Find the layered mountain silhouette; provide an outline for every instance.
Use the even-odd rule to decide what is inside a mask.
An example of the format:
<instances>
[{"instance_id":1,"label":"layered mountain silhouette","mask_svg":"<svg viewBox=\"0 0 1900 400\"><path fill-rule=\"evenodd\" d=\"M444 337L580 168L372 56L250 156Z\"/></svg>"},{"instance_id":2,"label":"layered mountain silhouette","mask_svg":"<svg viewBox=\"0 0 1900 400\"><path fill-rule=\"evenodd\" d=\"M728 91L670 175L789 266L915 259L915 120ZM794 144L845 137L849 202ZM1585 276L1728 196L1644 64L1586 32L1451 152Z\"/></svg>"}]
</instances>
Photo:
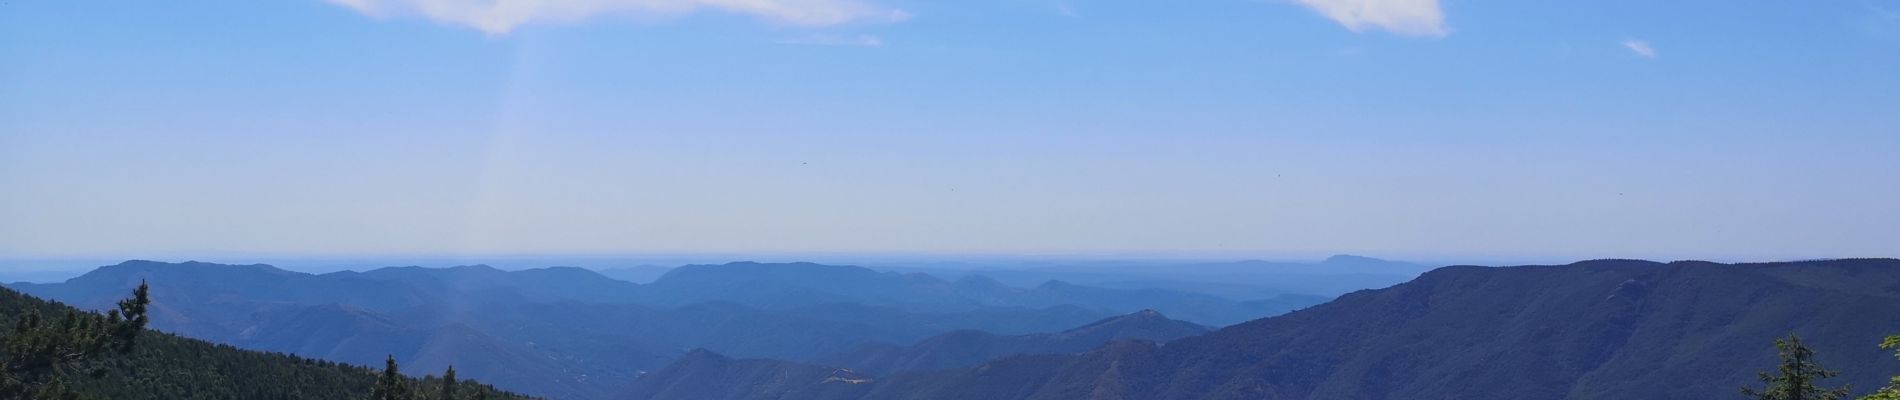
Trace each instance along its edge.
<instances>
[{"instance_id":1,"label":"layered mountain silhouette","mask_svg":"<svg viewBox=\"0 0 1900 400\"><path fill-rule=\"evenodd\" d=\"M735 359L700 349L688 353L672 364L642 377L641 383L612 397L618 399L747 399L762 398L785 399L852 398L859 396L876 382L874 378L847 369L831 368L785 361L761 359Z\"/></svg>"},{"instance_id":2,"label":"layered mountain silhouette","mask_svg":"<svg viewBox=\"0 0 1900 400\"><path fill-rule=\"evenodd\" d=\"M863 373L880 375L903 371L928 371L975 365L993 359L1016 355L1077 353L1089 350L1115 340L1148 340L1161 342L1204 333L1209 330L1199 325L1170 319L1151 309L1113 317L1061 332L1020 335L1001 335L975 330L960 330L932 337L908 346L881 344L865 345L851 351L818 359L818 364L839 366Z\"/></svg>"},{"instance_id":3,"label":"layered mountain silhouette","mask_svg":"<svg viewBox=\"0 0 1900 400\"><path fill-rule=\"evenodd\" d=\"M639 265L637 266L618 267L599 269L598 272L602 275L618 280L636 283L651 283L671 270L673 268L651 265Z\"/></svg>"},{"instance_id":4,"label":"layered mountain silhouette","mask_svg":"<svg viewBox=\"0 0 1900 400\"><path fill-rule=\"evenodd\" d=\"M1865 392L1900 372L1890 353L1873 347L1885 335L1900 331L1900 320L1885 317L1900 313L1900 259L1864 259L1755 264L1605 260L1554 266L1440 268L1392 288L1354 292L1327 304L1159 344L1147 341L1117 341L1082 354L1013 356L953 370L897 373L849 385L810 377L829 368L806 364L746 362L683 362L638 379L632 392L652 399L1081 399L1667 399L1727 397L1776 364L1772 341L1793 332L1818 352L1820 363L1843 372L1829 384L1851 384ZM691 391L684 383L715 373L742 391Z\"/></svg>"},{"instance_id":5,"label":"layered mountain silhouette","mask_svg":"<svg viewBox=\"0 0 1900 400\"><path fill-rule=\"evenodd\" d=\"M1059 331L1117 314L1150 308L1220 321L1234 321L1275 314L1318 303L1320 298L1268 304L1230 300L1202 294L1152 289L1109 289L1057 283L1022 289L970 277L955 283L924 274L900 274L847 266L743 263L674 268L651 284L634 284L575 267L504 271L484 266L441 268L392 267L362 272L306 274L259 265L131 261L101 268L61 284L14 284L21 291L93 309L105 308L139 281L149 281L158 297L152 312L154 329L236 346L373 366L389 354L416 370L438 370L452 364L465 376L526 393L562 398L602 398L617 392L644 371L656 369L698 347L738 357L813 361L867 346L907 344L952 331L977 330L1003 336Z\"/></svg>"},{"instance_id":6,"label":"layered mountain silhouette","mask_svg":"<svg viewBox=\"0 0 1900 400\"><path fill-rule=\"evenodd\" d=\"M1433 268L1425 265L1350 255L1335 255L1318 262L1248 260L1227 262L1139 261L1064 261L988 263L957 262L912 264L904 269L949 277L957 277L974 274L1012 286L1033 287L1049 281L1059 281L1092 287L1130 289L1163 289L1208 294L1235 299L1259 299L1284 295L1305 295L1329 298L1356 290L1385 287L1407 281Z\"/></svg>"},{"instance_id":7,"label":"layered mountain silhouette","mask_svg":"<svg viewBox=\"0 0 1900 400\"><path fill-rule=\"evenodd\" d=\"M882 272L860 267L804 263L774 264L738 262L719 265L692 265L675 268L651 284L641 286L636 300L645 304L678 305L709 301L726 301L766 309L792 308L825 304L848 303L888 307L914 311L955 311L986 307L1019 307L1038 308L1073 305L1118 315L1151 308L1196 323L1223 326L1325 302L1325 296L1279 296L1283 302L1248 302L1186 291L1147 288L1117 289L1080 285L1053 280L1028 288L1014 287L981 275L969 275L952 282L926 273Z\"/></svg>"}]
</instances>

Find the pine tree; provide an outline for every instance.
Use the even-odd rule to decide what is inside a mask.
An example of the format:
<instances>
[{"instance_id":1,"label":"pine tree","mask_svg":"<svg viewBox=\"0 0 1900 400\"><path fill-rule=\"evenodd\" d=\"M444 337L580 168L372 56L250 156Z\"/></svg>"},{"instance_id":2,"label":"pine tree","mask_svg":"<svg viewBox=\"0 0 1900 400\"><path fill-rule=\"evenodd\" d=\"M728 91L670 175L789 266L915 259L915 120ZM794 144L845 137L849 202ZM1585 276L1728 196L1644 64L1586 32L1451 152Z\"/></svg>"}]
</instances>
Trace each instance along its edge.
<instances>
[{"instance_id":1,"label":"pine tree","mask_svg":"<svg viewBox=\"0 0 1900 400\"><path fill-rule=\"evenodd\" d=\"M116 350L122 353L130 352L138 336L144 329L148 322L147 307L150 303L149 296L149 286L142 280L140 285L134 289L132 297L117 302L118 309L108 312L108 321L113 326L112 333Z\"/></svg>"},{"instance_id":2,"label":"pine tree","mask_svg":"<svg viewBox=\"0 0 1900 400\"><path fill-rule=\"evenodd\" d=\"M1797 336L1790 334L1786 339L1776 339L1775 345L1782 361L1777 375L1771 375L1766 372L1759 373L1759 378L1766 386L1761 392L1751 388L1744 387L1741 393L1750 398L1760 400L1835 400L1844 398L1848 392L1847 388L1826 389L1816 386L1816 381L1837 376L1838 372L1828 370L1814 361L1814 352L1803 345Z\"/></svg>"},{"instance_id":3,"label":"pine tree","mask_svg":"<svg viewBox=\"0 0 1900 400\"><path fill-rule=\"evenodd\" d=\"M120 311L118 325L109 322L110 314L87 313L70 306L49 302L0 286L0 400L221 399L307 398L312 399L365 399L380 376L376 369L274 353L253 352L157 332L124 335L135 331L113 326L140 325L144 300L136 292ZM467 397L477 390L487 390L486 397L501 400L526 400L530 397L497 390L470 380L458 380L459 395ZM86 358L51 369L29 367L28 360L68 360L75 350L100 349L97 357ZM436 387L432 377L427 386L420 386L415 379L404 379L411 391L402 395L407 399L432 399ZM123 348L117 338L135 339L132 353L116 353L113 348ZM423 396L412 389L426 387L431 394ZM62 319L71 314L70 324ZM81 346L83 341L98 344ZM60 352L45 352L49 347ZM16 329L27 334L15 335Z\"/></svg>"},{"instance_id":4,"label":"pine tree","mask_svg":"<svg viewBox=\"0 0 1900 400\"><path fill-rule=\"evenodd\" d=\"M1900 376L1894 376L1888 385L1869 395L1861 398L1860 400L1900 400ZM1900 359L1900 335L1887 336L1880 346L1883 349L1891 349L1896 351L1895 356Z\"/></svg>"},{"instance_id":5,"label":"pine tree","mask_svg":"<svg viewBox=\"0 0 1900 400\"><path fill-rule=\"evenodd\" d=\"M456 399L455 394L455 387L457 383L456 379L455 370L451 364L445 372L442 379L442 384L440 390L440 400L452 400Z\"/></svg>"},{"instance_id":6,"label":"pine tree","mask_svg":"<svg viewBox=\"0 0 1900 400\"><path fill-rule=\"evenodd\" d=\"M386 367L375 383L371 391L370 400L409 400L413 398L406 384L406 379L400 374L397 362L393 359L393 355L389 355L386 359Z\"/></svg>"},{"instance_id":7,"label":"pine tree","mask_svg":"<svg viewBox=\"0 0 1900 400\"><path fill-rule=\"evenodd\" d=\"M107 373L102 361L109 356L131 352L147 321L146 310L149 301L149 286L142 282L130 297L117 303L119 308L104 315L68 310L55 319L42 316L38 310L28 310L16 319L11 329L0 335L0 398L77 399L79 394L70 389L68 382L73 376L99 376Z\"/></svg>"}]
</instances>

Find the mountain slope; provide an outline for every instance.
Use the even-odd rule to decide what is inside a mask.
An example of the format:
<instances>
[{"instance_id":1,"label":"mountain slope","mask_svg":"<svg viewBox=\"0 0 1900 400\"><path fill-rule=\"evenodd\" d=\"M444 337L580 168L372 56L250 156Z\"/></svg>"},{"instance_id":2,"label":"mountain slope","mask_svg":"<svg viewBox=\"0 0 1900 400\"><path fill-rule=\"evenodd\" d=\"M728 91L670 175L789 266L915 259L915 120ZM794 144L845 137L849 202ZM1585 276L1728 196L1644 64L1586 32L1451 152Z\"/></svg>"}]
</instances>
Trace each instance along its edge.
<instances>
[{"instance_id":1,"label":"mountain slope","mask_svg":"<svg viewBox=\"0 0 1900 400\"><path fill-rule=\"evenodd\" d=\"M1102 312L1070 306L1037 309L979 306L958 311L918 312L849 302L765 310L727 302L696 303L679 306L649 306L625 301L640 291L639 285L609 279L585 270L566 268L506 271L480 266L434 269L406 267L316 275L279 270L270 266L132 261L102 268L62 284L20 284L20 289L95 309L104 308L142 281L148 281L160 299L152 308L152 328L254 350L274 351L362 365L378 365L386 355L421 371L439 370L453 363L464 376L525 393L562 398L598 398L615 392L641 371L657 369L692 348L706 348L741 357L767 357L806 360L872 343L908 343L957 329L982 329L1015 334L1058 330L1104 317Z\"/></svg>"},{"instance_id":2,"label":"mountain slope","mask_svg":"<svg viewBox=\"0 0 1900 400\"><path fill-rule=\"evenodd\" d=\"M664 385L636 385L615 398L656 400L671 399L714 400L719 399L779 399L844 398L861 396L876 380L845 369L828 368L782 361L757 359L733 359L704 350L694 350L666 367L641 378L647 382L664 382Z\"/></svg>"},{"instance_id":3,"label":"mountain slope","mask_svg":"<svg viewBox=\"0 0 1900 400\"><path fill-rule=\"evenodd\" d=\"M968 275L953 282L922 273L881 272L861 267L800 263L777 264L738 262L719 265L692 265L675 268L652 283L640 286L640 302L659 305L681 305L711 301L724 301L765 309L797 308L843 303L853 303L922 312L964 311L981 307L1009 307L1042 308L1073 305L1114 315L1152 309L1201 324L1224 325L1282 313L1321 302L1326 299L1312 296L1292 296L1264 302L1243 302L1200 293L1150 288L1113 289L1050 281L1028 288L1012 287L980 275Z\"/></svg>"},{"instance_id":4,"label":"mountain slope","mask_svg":"<svg viewBox=\"0 0 1900 400\"><path fill-rule=\"evenodd\" d=\"M602 275L618 280L641 284L649 283L654 281L672 269L671 267L667 267L651 265L640 265L636 266L608 268L596 270Z\"/></svg>"},{"instance_id":5,"label":"mountain slope","mask_svg":"<svg viewBox=\"0 0 1900 400\"><path fill-rule=\"evenodd\" d=\"M597 398L616 392L640 372L659 368L694 347L739 357L812 361L859 347L909 343L956 330L981 330L997 335L1018 335L1061 330L1120 313L1152 308L1188 319L1231 322L1293 309L1318 300L1310 298L1265 303L1239 302L1202 294L1152 289L1107 289L1053 282L1030 288L1016 288L972 276L953 283L927 275L879 272L859 267L802 263L780 264L736 263L675 268L652 284L643 285L611 279L589 270L563 267L509 271L479 265L448 268L391 267L367 271L307 274L258 265L130 261L99 269L60 284L19 284L18 289L92 309L108 308L126 290L144 280L164 298L152 308L152 328L249 349L282 352L348 363L375 365L390 354L400 363L430 370L458 364L462 375L525 393L563 398ZM965 365L984 359L967 357L916 364L933 368ZM1075 347L1053 347L1064 352L1080 351L1100 342L1090 339ZM996 347L997 354L1040 347Z\"/></svg>"},{"instance_id":6,"label":"mountain slope","mask_svg":"<svg viewBox=\"0 0 1900 400\"><path fill-rule=\"evenodd\" d=\"M1151 309L1135 313L1113 317L1061 332L1007 336L972 330L957 331L929 338L909 346L898 346L878 344L862 346L851 351L819 359L817 364L842 366L863 373L879 376L901 371L929 371L976 365L992 359L1015 355L1052 354L1067 354L1087 351L1110 341L1131 339L1165 341L1206 333L1207 328L1187 322L1172 320Z\"/></svg>"},{"instance_id":7,"label":"mountain slope","mask_svg":"<svg viewBox=\"0 0 1900 400\"><path fill-rule=\"evenodd\" d=\"M1229 262L1166 261L1023 261L926 263L884 267L895 270L926 272L950 278L976 274L1009 285L1031 287L1050 281L1060 281L1089 286L1128 289L1164 289L1209 294L1231 299L1256 299L1288 294L1313 295L1329 298L1356 290L1386 287L1409 280L1433 268L1424 265L1339 254L1318 262L1250 260Z\"/></svg>"},{"instance_id":8,"label":"mountain slope","mask_svg":"<svg viewBox=\"0 0 1900 400\"><path fill-rule=\"evenodd\" d=\"M1900 260L1872 259L1756 264L1603 260L1560 266L1444 267L1392 288L1355 292L1323 305L1167 343L1117 342L1081 355L1013 357L970 368L887 377L862 394L836 395L833 399L1062 399L1085 398L1108 399L1665 399L1726 397L1753 381L1755 372L1775 366L1772 339L1795 331L1819 353L1819 361L1844 373L1831 383L1871 389L1900 370L1889 354L1873 347L1884 335L1900 331L1900 292Z\"/></svg>"},{"instance_id":9,"label":"mountain slope","mask_svg":"<svg viewBox=\"0 0 1900 400\"><path fill-rule=\"evenodd\" d=\"M81 392L99 398L140 400L149 399L358 399L367 397L378 372L371 369L274 353L249 351L163 333L147 331L130 354L119 356L107 373L99 376L83 376L73 386ZM0 288L0 323L11 325L14 318L30 309L45 315L57 315L73 308L27 296L8 288ZM480 390L489 392L491 399L516 399L525 397L500 391L471 381L464 381L459 391L467 394ZM436 387L434 382L417 380L410 383L410 387ZM409 372L430 372L424 369L405 368ZM154 292L161 300L164 293Z\"/></svg>"}]
</instances>

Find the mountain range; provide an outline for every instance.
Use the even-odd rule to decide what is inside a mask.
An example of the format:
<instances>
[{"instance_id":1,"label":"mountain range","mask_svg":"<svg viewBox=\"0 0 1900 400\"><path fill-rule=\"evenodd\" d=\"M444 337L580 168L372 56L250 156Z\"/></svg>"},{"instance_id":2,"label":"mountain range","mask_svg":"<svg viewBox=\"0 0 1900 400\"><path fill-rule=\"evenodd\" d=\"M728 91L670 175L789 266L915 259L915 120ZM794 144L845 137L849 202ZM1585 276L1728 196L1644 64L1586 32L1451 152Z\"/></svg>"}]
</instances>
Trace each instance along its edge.
<instances>
[{"instance_id":1,"label":"mountain range","mask_svg":"<svg viewBox=\"0 0 1900 400\"><path fill-rule=\"evenodd\" d=\"M1057 333L1004 336L977 331L957 331L930 338L909 346L871 345L827 358L822 365L765 359L735 359L703 349L695 349L662 369L642 376L635 385L613 397L618 399L733 398L770 398L787 399L853 397L872 387L876 380L871 375L900 371L930 371L978 364L991 359L1040 354L1067 354L1092 349L1117 340L1167 340L1207 332L1206 327L1169 319L1150 309L1135 313L1113 317Z\"/></svg>"},{"instance_id":2,"label":"mountain range","mask_svg":"<svg viewBox=\"0 0 1900 400\"><path fill-rule=\"evenodd\" d=\"M1062 331L1114 315L1152 308L1218 324L1277 314L1324 301L1309 295L1241 302L1204 294L1157 289L1111 289L1052 282L1029 288L1013 287L974 275L952 282L921 273L879 272L864 268L803 263L785 264L738 263L676 267L648 285L615 280L585 269L562 267L507 271L481 266L445 268L392 267L367 271L306 274L268 266L131 261L98 269L62 283L11 285L21 291L91 309L104 309L129 288L145 280L159 296L151 310L154 329L250 349L273 351L361 365L377 365L386 355L418 370L438 370L454 364L462 374L508 389L556 398L591 399L613 395L644 371L656 369L698 347L740 357L814 361L868 347L904 345L958 330L975 330L1003 336Z\"/></svg>"},{"instance_id":3,"label":"mountain range","mask_svg":"<svg viewBox=\"0 0 1900 400\"><path fill-rule=\"evenodd\" d=\"M1162 289L1200 293L1235 299L1258 299L1284 295L1303 295L1329 298L1361 289L1386 287L1407 281L1434 268L1428 265L1351 255L1334 255L1318 262L1250 260L1220 262L1204 261L1097 261L1075 260L1019 261L958 261L898 263L877 268L901 272L922 272L945 277L979 275L1008 285L1029 287L1052 281L1107 288Z\"/></svg>"},{"instance_id":4,"label":"mountain range","mask_svg":"<svg viewBox=\"0 0 1900 400\"><path fill-rule=\"evenodd\" d=\"M1110 318L1060 332L1019 335L1000 335L977 330L960 330L928 338L911 345L867 344L846 352L820 358L818 364L839 366L863 373L881 375L894 372L939 370L980 364L993 359L1016 355L1039 354L1063 354L1083 352L1116 340L1148 340L1160 342L1206 333L1209 329L1192 323L1170 319L1151 309Z\"/></svg>"},{"instance_id":5,"label":"mountain range","mask_svg":"<svg viewBox=\"0 0 1900 400\"><path fill-rule=\"evenodd\" d=\"M695 354L638 380L627 392L640 399L1447 399L1667 399L1728 397L1777 364L1773 339L1796 333L1817 352L1821 364L1843 372L1826 385L1850 384L1864 392L1900 373L1891 353L1874 347L1884 335L1900 332L1900 320L1885 317L1900 313L1900 259L1854 259L1754 264L1598 260L1558 266L1485 267L1457 266L1438 269L1395 287L1350 293L1326 304L1167 342L1117 341L1084 353L1005 357L965 368L862 376L850 381L827 379L833 367L783 361L734 360L713 354ZM685 383L712 378L745 391L697 390Z\"/></svg>"}]
</instances>

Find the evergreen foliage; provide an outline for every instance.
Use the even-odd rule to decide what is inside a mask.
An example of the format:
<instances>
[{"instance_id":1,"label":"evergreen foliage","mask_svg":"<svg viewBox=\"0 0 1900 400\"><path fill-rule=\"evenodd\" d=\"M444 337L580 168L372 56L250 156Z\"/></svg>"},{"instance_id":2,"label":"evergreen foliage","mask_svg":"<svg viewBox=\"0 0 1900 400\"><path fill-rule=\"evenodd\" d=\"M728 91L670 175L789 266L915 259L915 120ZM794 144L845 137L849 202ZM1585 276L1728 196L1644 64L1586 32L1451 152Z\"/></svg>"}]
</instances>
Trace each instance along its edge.
<instances>
[{"instance_id":1,"label":"evergreen foliage","mask_svg":"<svg viewBox=\"0 0 1900 400\"><path fill-rule=\"evenodd\" d=\"M149 302L148 286L142 283L129 298L118 302L118 308L103 316L70 309L50 313L39 310L29 310L14 321L12 328L0 339L0 382L0 398L77 399L84 398L66 382L77 376L98 376L106 373L104 359L109 355L131 351L146 322L146 306ZM51 313L58 317L45 317Z\"/></svg>"},{"instance_id":2,"label":"evergreen foliage","mask_svg":"<svg viewBox=\"0 0 1900 400\"><path fill-rule=\"evenodd\" d=\"M454 400L459 398L455 394L457 381L454 367L451 364L446 370L442 378L442 383L440 386L439 400Z\"/></svg>"},{"instance_id":3,"label":"evergreen foliage","mask_svg":"<svg viewBox=\"0 0 1900 400\"><path fill-rule=\"evenodd\" d=\"M142 289L114 310L102 315L27 296L8 288L0 287L0 328L0 360L7 365L0 377L0 399L114 400L277 399L363 399L369 396L379 376L370 368L275 353L244 350L163 333L124 328L144 324L148 298ZM458 381L455 385L459 393L476 393L484 399L512 400L529 398L470 381ZM405 379L405 386L434 388L445 384L436 378ZM46 360L80 360L56 363L54 368L26 368L30 365L44 366Z\"/></svg>"},{"instance_id":4,"label":"evergreen foliage","mask_svg":"<svg viewBox=\"0 0 1900 400\"><path fill-rule=\"evenodd\" d=\"M1859 400L1900 400L1900 376L1893 377L1888 385L1869 395L1863 397ZM1880 346L1883 349L1887 349L1896 350L1895 357L1900 359L1900 335L1887 336Z\"/></svg>"},{"instance_id":5,"label":"evergreen foliage","mask_svg":"<svg viewBox=\"0 0 1900 400\"><path fill-rule=\"evenodd\" d=\"M371 391L370 400L414 400L414 396L406 386L407 379L400 374L398 365L391 354L386 360L386 367L379 376Z\"/></svg>"},{"instance_id":6,"label":"evergreen foliage","mask_svg":"<svg viewBox=\"0 0 1900 400\"><path fill-rule=\"evenodd\" d=\"M1791 334L1786 339L1776 339L1775 345L1782 361L1776 374L1771 376L1768 372L1759 372L1759 380L1767 386L1762 390L1758 391L1752 388L1743 388L1742 393L1751 399L1766 400L1837 400L1847 396L1848 391L1846 387L1828 389L1817 386L1816 381L1837 376L1838 372L1829 370L1814 361L1814 352L1802 344L1798 336Z\"/></svg>"}]
</instances>

